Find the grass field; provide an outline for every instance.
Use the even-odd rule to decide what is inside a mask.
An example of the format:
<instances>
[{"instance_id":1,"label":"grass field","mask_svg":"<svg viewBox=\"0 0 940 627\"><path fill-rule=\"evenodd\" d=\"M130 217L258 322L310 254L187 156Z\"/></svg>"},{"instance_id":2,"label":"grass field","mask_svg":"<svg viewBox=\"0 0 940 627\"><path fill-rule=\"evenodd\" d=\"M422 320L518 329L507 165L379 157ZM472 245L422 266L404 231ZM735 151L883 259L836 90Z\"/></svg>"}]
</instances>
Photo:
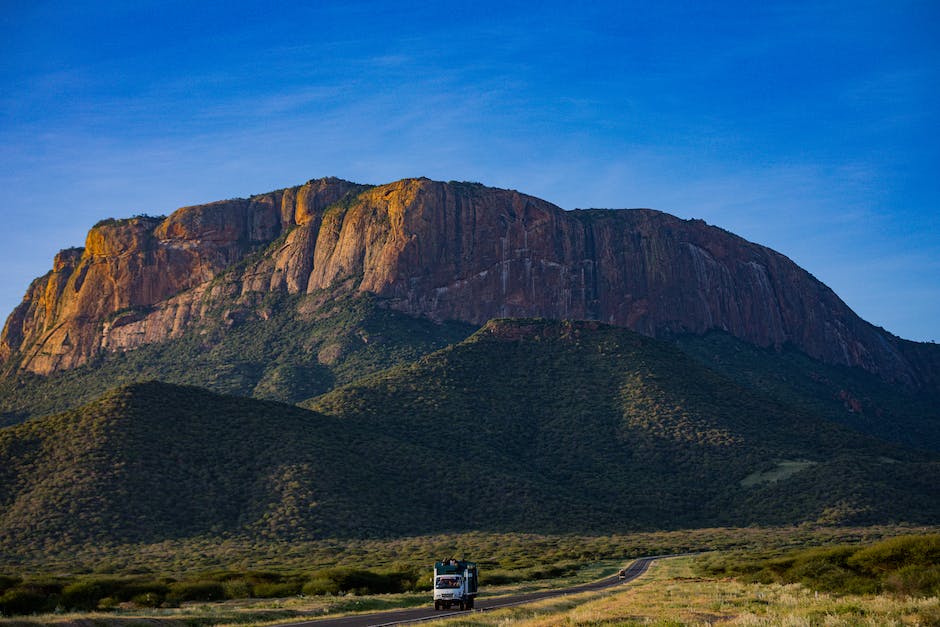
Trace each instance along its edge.
<instances>
[{"instance_id":1,"label":"grass field","mask_svg":"<svg viewBox=\"0 0 940 627\"><path fill-rule=\"evenodd\" d=\"M747 584L728 578L697 577L693 556L659 561L639 580L608 591L585 593L490 612L469 614L457 618L425 623L450 627L462 626L523 627L652 625L656 626L701 625L873 626L904 625L930 627L940 625L940 601L937 597L915 598L884 595L834 595L815 592L799 584ZM188 604L178 608L140 612L62 615L0 619L2 627L34 627L40 625L135 625L160 624L211 625L270 625L285 621L309 619L321 615L422 605L428 602L427 593L357 597L315 597L205 604ZM613 564L605 563L563 580L540 582L539 586L563 585L609 573ZM528 584L498 587L489 591L493 594L506 594L535 587Z\"/></svg>"},{"instance_id":2,"label":"grass field","mask_svg":"<svg viewBox=\"0 0 940 627\"><path fill-rule=\"evenodd\" d=\"M588 593L435 623L444 626L513 626L524 627L653 625L657 626L740 625L835 626L940 625L940 600L936 598L904 598L885 595L837 595L817 593L798 584L744 584L731 579L704 578L696 576L692 564L694 558L675 558L655 563L644 577L613 592Z\"/></svg>"},{"instance_id":3,"label":"grass field","mask_svg":"<svg viewBox=\"0 0 940 627\"><path fill-rule=\"evenodd\" d=\"M629 556L708 550L693 556L659 560L643 578L611 590L573 595L498 611L469 614L433 623L449 625L700 625L723 624L764 625L940 625L940 534L937 529L867 528L852 529L745 528L594 537L471 534L457 538L440 536L348 545L338 554L339 546L295 545L295 555L282 555L280 567L326 566L328 553L333 569L271 572L227 570L191 572L176 582L154 571L136 576L142 562L122 564L124 575L96 573L66 575L50 570L21 579L0 573L0 627L175 625L269 625L358 612L430 605L428 578L420 567L447 550L493 558L481 573L481 596L496 597L522 592L566 587L606 577L631 560ZM400 560L411 557L416 579L396 593L379 594L385 571L353 571L338 564L398 565L398 574L412 572ZM43 613L11 609L31 596L46 596ZM328 582L340 583L358 572L349 584L324 594ZM69 607L86 607L85 613L70 613Z\"/></svg>"},{"instance_id":4,"label":"grass field","mask_svg":"<svg viewBox=\"0 0 940 627\"><path fill-rule=\"evenodd\" d=\"M107 612L49 614L8 618L0 618L0 627L37 627L41 625L55 625L60 627L111 626L138 626L156 624L198 626L271 625L292 621L308 620L328 615L336 616L348 613L379 611L432 604L430 591L398 594L360 595L295 596L279 599L245 599L214 603L186 603L174 608L145 609L128 607ZM483 594L490 596L500 596L575 585L608 576L613 573L622 565L620 561L609 560L587 566L565 577L487 587Z\"/></svg>"}]
</instances>

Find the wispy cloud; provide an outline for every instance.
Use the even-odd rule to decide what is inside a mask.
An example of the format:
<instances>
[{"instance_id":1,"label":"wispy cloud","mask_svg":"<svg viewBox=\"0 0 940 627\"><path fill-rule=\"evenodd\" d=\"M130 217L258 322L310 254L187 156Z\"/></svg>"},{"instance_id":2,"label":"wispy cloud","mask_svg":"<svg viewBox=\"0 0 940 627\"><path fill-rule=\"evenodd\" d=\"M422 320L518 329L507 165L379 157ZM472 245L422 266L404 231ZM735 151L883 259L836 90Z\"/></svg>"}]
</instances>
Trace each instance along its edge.
<instances>
[{"instance_id":1,"label":"wispy cloud","mask_svg":"<svg viewBox=\"0 0 940 627\"><path fill-rule=\"evenodd\" d=\"M271 13L259 3L237 4L228 12L176 2L163 6L150 22L140 20L140 10L85 7L66 16L44 9L19 25L26 30L0 47L21 64L0 77L0 212L16 218L31 246L0 246L0 263L19 296L31 277L48 270L56 246L80 244L86 229L103 216L171 212L176 206L265 191L329 174L375 184L406 176L477 180L534 194L566 208L647 206L707 221L782 251L834 287L853 306L898 333L926 337L940 318L940 272L930 260L938 246L936 165L938 44L911 24L927 3L862 3L847 11L843 2L711 5L668 2L654 10L640 3L542 3L539 12L524 4L449 4L319 3ZM896 304L875 302L881 292L903 303L905 289L916 295L921 322L902 321ZM35 36L39 27L62 33L59 41ZM134 37L112 28L132 23L139 29ZM0 309L11 310L13 300L0 294Z\"/></svg>"}]
</instances>

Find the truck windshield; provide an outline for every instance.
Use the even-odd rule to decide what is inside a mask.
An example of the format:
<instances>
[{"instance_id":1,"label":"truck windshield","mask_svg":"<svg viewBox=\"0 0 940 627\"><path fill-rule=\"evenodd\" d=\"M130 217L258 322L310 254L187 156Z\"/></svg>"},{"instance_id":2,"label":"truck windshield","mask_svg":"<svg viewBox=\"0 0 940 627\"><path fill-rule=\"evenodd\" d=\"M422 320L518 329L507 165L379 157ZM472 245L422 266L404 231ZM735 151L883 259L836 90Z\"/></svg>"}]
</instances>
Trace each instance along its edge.
<instances>
[{"instance_id":1,"label":"truck windshield","mask_svg":"<svg viewBox=\"0 0 940 627\"><path fill-rule=\"evenodd\" d=\"M435 587L439 589L442 588L459 588L461 585L461 576L440 576L436 578Z\"/></svg>"}]
</instances>

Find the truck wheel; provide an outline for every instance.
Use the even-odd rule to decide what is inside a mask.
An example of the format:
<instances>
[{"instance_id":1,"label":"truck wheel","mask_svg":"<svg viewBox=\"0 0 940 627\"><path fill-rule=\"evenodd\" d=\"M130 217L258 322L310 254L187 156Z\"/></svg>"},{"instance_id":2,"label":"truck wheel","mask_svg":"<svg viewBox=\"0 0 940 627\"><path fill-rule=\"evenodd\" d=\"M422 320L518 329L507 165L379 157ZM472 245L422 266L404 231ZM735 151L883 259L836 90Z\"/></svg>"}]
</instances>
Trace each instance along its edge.
<instances>
[{"instance_id":1,"label":"truck wheel","mask_svg":"<svg viewBox=\"0 0 940 627\"><path fill-rule=\"evenodd\" d=\"M439 601L435 601L434 605L434 609L438 612L441 608L441 604Z\"/></svg>"},{"instance_id":2,"label":"truck wheel","mask_svg":"<svg viewBox=\"0 0 940 627\"><path fill-rule=\"evenodd\" d=\"M470 598L467 602L467 608L468 610L472 610L474 607L474 601L476 601L472 598Z\"/></svg>"}]
</instances>

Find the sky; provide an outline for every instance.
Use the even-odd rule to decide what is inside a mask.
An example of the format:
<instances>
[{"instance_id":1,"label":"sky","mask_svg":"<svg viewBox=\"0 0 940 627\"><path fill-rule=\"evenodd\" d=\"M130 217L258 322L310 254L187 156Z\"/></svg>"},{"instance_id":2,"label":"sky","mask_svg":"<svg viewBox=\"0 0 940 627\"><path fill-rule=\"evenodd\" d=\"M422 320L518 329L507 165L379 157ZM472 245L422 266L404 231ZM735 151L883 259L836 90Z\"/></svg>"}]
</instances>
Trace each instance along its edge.
<instances>
[{"instance_id":1,"label":"sky","mask_svg":"<svg viewBox=\"0 0 940 627\"><path fill-rule=\"evenodd\" d=\"M0 318L17 306L32 279L49 271L57 250L82 245L89 227L102 218L168 214L178 207L280 189L327 175L375 185L413 176L472 181L529 193L567 209L649 207L715 225L785 254L829 286L861 317L902 337L920 341L940 340L940 1L702 2L698 1L532 2L414 2L158 1L0 0Z\"/></svg>"}]
</instances>

